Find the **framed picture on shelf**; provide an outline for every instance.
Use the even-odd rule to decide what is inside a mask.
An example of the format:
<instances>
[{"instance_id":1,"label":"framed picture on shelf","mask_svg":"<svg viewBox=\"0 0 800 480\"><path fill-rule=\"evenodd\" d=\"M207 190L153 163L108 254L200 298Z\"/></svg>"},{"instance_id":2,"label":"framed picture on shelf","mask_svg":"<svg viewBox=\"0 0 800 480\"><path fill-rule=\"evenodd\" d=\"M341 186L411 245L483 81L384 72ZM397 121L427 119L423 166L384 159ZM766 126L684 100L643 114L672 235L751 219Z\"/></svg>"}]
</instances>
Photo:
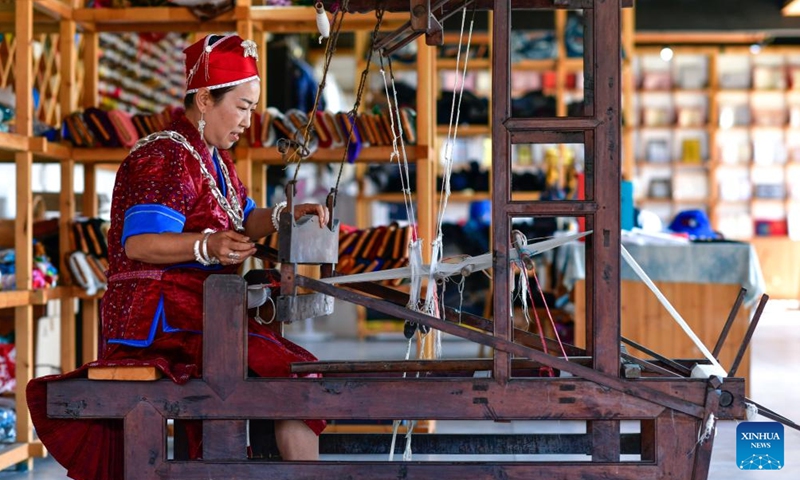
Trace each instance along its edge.
<instances>
[{"instance_id":1,"label":"framed picture on shelf","mask_svg":"<svg viewBox=\"0 0 800 480\"><path fill-rule=\"evenodd\" d=\"M670 199L672 195L672 190L671 179L667 178L663 178L659 179L652 179L648 186L648 197L652 199Z\"/></svg>"},{"instance_id":2,"label":"framed picture on shelf","mask_svg":"<svg viewBox=\"0 0 800 480\"><path fill-rule=\"evenodd\" d=\"M647 90L667 90L672 88L672 77L670 71L648 71L643 73L642 84L642 89Z\"/></svg>"},{"instance_id":3,"label":"framed picture on shelf","mask_svg":"<svg viewBox=\"0 0 800 480\"><path fill-rule=\"evenodd\" d=\"M646 158L648 162L659 163L666 163L670 162L670 151L668 139L652 139L647 142L646 149Z\"/></svg>"},{"instance_id":4,"label":"framed picture on shelf","mask_svg":"<svg viewBox=\"0 0 800 480\"><path fill-rule=\"evenodd\" d=\"M681 158L682 162L692 164L701 164L703 160L702 155L702 149L701 140L696 138L691 138L689 139L684 139L682 143L682 154Z\"/></svg>"}]
</instances>

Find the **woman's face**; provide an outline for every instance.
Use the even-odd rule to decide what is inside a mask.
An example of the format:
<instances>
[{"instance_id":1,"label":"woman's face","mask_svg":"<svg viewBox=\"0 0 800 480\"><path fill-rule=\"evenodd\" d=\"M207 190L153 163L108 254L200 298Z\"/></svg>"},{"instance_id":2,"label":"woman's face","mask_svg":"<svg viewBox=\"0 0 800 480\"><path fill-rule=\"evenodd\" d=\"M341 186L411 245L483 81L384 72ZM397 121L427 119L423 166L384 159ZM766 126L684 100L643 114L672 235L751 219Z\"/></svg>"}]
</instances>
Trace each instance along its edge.
<instances>
[{"instance_id":1,"label":"woman's face","mask_svg":"<svg viewBox=\"0 0 800 480\"><path fill-rule=\"evenodd\" d=\"M260 81L251 81L236 86L233 90L226 93L216 104L211 101L205 112L206 125L204 131L204 138L207 144L222 149L230 149L250 124L251 114L255 108L260 96Z\"/></svg>"}]
</instances>

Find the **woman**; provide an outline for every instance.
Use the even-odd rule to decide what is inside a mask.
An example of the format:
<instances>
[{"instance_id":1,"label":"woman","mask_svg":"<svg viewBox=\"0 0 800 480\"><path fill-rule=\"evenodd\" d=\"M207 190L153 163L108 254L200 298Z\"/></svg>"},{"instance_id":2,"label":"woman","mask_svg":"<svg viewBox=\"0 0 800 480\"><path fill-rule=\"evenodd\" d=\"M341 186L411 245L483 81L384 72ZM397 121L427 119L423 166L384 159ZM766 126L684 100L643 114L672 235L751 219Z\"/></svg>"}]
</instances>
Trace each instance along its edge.
<instances>
[{"instance_id":1,"label":"woman","mask_svg":"<svg viewBox=\"0 0 800 480\"><path fill-rule=\"evenodd\" d=\"M99 361L93 364L153 365L179 384L202 375L202 302L203 282L211 273L236 273L240 263L255 253L253 241L277 230L280 205L270 209L256 208L237 176L231 158L226 152L246 129L260 96L255 44L235 35L206 37L185 49L187 87L185 114L176 120L166 132L159 132L140 140L119 168L114 189L108 244L109 255L108 288L102 303L102 343ZM46 417L46 381L83 375L86 366L65 376L32 380L28 388L29 408L39 436L52 455L68 469L68 474L77 479L122 479L122 433L120 421L53 420ZM248 359L250 370L262 377L288 377L291 362L316 360L310 353L275 334L251 318L249 322ZM325 426L324 421L285 421L275 421L275 439L282 457L287 460L312 460L318 458L318 436ZM201 431L199 422L185 422L189 459L202 457ZM319 204L295 205L295 217L315 213L325 225L328 211ZM85 442L75 442L75 435L64 436L62 429L84 428ZM111 439L99 449L84 449L101 438Z\"/></svg>"}]
</instances>

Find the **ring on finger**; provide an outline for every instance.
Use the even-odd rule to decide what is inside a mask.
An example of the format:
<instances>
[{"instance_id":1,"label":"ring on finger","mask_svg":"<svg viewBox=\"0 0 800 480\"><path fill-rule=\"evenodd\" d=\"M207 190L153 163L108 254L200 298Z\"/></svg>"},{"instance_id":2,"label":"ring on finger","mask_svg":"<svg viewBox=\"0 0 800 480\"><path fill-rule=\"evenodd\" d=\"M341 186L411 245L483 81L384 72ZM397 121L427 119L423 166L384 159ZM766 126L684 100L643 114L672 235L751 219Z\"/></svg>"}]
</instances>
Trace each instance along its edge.
<instances>
[{"instance_id":1,"label":"ring on finger","mask_svg":"<svg viewBox=\"0 0 800 480\"><path fill-rule=\"evenodd\" d=\"M236 252L229 252L227 256L228 256L228 258L233 260L237 260L240 258L240 254Z\"/></svg>"}]
</instances>

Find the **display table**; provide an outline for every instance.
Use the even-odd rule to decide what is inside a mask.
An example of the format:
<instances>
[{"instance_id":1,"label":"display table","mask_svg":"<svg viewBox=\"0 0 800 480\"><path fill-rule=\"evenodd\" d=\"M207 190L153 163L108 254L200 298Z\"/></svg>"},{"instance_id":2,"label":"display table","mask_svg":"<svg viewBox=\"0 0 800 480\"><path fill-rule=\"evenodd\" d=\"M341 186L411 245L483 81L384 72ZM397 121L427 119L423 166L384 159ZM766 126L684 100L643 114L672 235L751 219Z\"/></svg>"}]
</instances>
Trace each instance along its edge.
<instances>
[{"instance_id":1,"label":"display table","mask_svg":"<svg viewBox=\"0 0 800 480\"><path fill-rule=\"evenodd\" d=\"M740 310L719 357L721 365L728 369L731 365L748 326L751 310L765 290L765 283L754 248L750 244L730 243L697 243L682 245L646 245L624 244L632 256L686 321L709 350L713 349L741 287L746 288L745 306ZM626 337L656 352L671 358L703 358L702 354L659 302L657 298L625 262L621 259L621 334ZM586 342L585 319L585 257L583 243L574 243L567 246L557 255L564 285L573 289L575 306L575 344L584 348ZM737 375L747 378L749 373L749 350L741 362Z\"/></svg>"},{"instance_id":2,"label":"display table","mask_svg":"<svg viewBox=\"0 0 800 480\"><path fill-rule=\"evenodd\" d=\"M787 237L777 236L773 237L755 237L751 241L758 255L759 262L763 271L770 299L785 299L796 300L800 299L800 241L795 241Z\"/></svg>"}]
</instances>

